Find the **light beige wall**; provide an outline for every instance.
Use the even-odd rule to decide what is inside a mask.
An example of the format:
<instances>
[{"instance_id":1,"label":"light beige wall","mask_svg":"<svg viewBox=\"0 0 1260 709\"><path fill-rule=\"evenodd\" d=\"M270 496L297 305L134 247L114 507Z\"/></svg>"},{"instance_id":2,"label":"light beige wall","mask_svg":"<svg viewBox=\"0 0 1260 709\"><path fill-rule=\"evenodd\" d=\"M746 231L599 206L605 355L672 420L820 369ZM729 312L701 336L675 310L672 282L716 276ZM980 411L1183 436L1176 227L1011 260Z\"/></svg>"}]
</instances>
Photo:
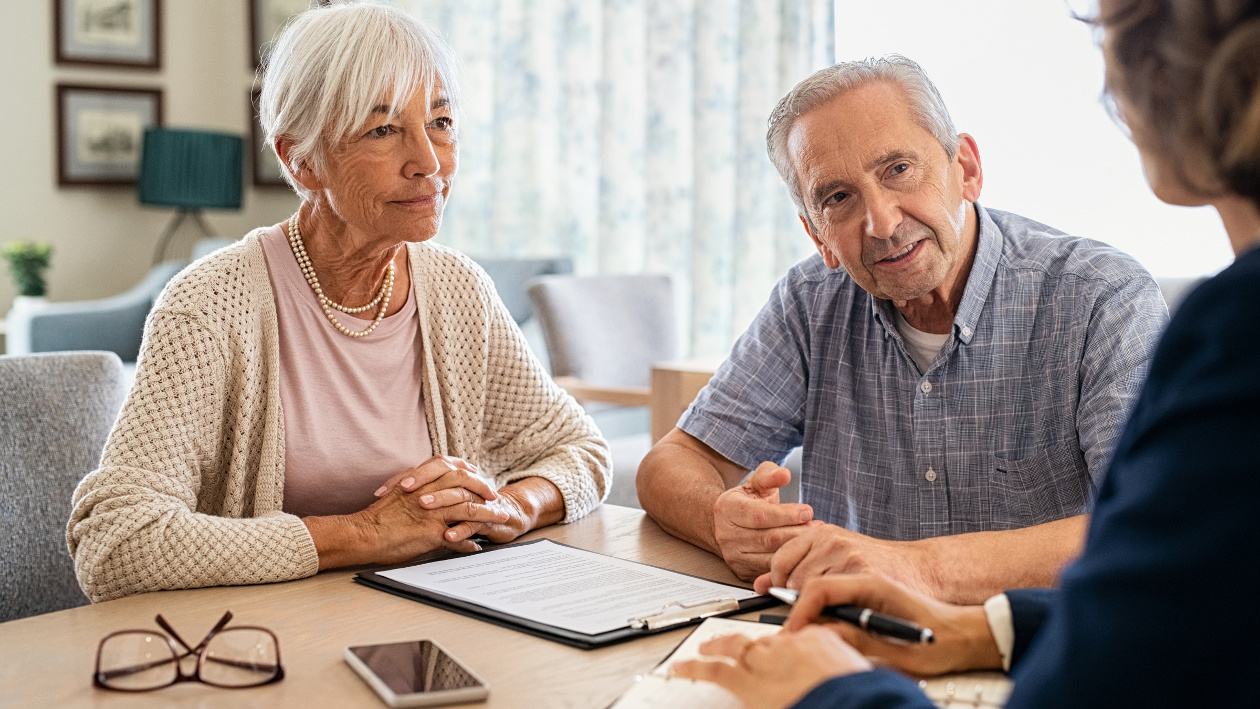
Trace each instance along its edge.
<instances>
[{"instance_id":1,"label":"light beige wall","mask_svg":"<svg viewBox=\"0 0 1260 709\"><path fill-rule=\"evenodd\" d=\"M20 238L53 242L55 250L48 278L50 299L57 301L99 298L122 292L140 280L148 269L156 242L173 210L138 205L133 188L58 187L56 174L54 86L59 82L155 87L164 89L164 118L167 126L205 128L228 131L249 137L248 95L253 76L248 53L247 0L199 1L163 0L162 70L158 71L74 68L53 63L52 3L47 0L0 0L4 18L0 22L0 243ZM240 236L255 226L279 222L296 208L297 198L286 189L253 189L248 180L241 211L207 211L207 223L221 236ZM0 317L8 310L15 290L7 271L0 275Z\"/></svg>"}]
</instances>

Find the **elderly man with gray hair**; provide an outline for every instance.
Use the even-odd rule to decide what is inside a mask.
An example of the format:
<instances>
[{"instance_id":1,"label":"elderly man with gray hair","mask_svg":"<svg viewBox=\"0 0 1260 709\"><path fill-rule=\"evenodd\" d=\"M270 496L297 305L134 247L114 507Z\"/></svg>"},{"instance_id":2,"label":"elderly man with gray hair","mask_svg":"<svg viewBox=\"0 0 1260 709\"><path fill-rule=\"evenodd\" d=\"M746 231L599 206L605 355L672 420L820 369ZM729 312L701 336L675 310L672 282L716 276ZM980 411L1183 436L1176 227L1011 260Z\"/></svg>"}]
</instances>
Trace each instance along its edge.
<instances>
[{"instance_id":1,"label":"elderly man with gray hair","mask_svg":"<svg viewBox=\"0 0 1260 709\"><path fill-rule=\"evenodd\" d=\"M1144 376L1167 312L1154 281L1132 258L1101 243L1070 236L1029 219L979 206L983 176L976 140L956 132L939 93L917 63L896 55L830 66L797 85L775 108L769 122L767 149L799 208L801 223L819 253L791 269L705 390L640 465L637 490L644 509L670 533L721 555L732 569L763 592L771 585L799 588L805 578L823 573L877 571L942 600L977 603L1005 589L1052 584L1058 571L1081 547L1090 503ZM781 465L790 450L803 444L802 503L781 503L778 491L791 477Z\"/></svg>"}]
</instances>

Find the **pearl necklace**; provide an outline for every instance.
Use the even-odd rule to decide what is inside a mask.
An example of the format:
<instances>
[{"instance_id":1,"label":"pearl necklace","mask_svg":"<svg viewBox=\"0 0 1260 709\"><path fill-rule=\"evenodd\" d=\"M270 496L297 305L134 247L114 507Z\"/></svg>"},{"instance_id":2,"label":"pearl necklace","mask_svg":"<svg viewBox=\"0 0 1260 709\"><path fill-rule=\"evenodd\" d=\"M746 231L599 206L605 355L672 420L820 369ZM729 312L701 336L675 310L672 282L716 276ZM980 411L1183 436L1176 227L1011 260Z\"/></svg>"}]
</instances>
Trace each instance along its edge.
<instances>
[{"instance_id":1,"label":"pearl necklace","mask_svg":"<svg viewBox=\"0 0 1260 709\"><path fill-rule=\"evenodd\" d=\"M338 331L351 338L362 338L373 332L383 320L391 298L395 274L395 268L392 260L387 267L387 272L381 290L373 300L366 305L352 308L337 303L326 296L323 292L303 243L301 236L297 212L289 220L288 236L291 248L300 268L308 283L316 295L327 318ZM350 314L364 312L379 304L379 309L374 320L364 331L350 331L338 321L333 313L333 309Z\"/></svg>"}]
</instances>

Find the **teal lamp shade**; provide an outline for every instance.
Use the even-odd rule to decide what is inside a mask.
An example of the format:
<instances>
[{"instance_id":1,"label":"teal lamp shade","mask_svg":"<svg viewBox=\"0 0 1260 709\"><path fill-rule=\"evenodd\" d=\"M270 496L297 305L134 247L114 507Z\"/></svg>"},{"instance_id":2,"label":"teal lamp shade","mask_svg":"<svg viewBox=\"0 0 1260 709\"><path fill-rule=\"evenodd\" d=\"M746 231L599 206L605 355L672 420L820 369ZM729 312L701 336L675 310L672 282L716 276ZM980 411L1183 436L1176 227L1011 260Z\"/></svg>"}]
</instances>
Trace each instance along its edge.
<instances>
[{"instance_id":1,"label":"teal lamp shade","mask_svg":"<svg viewBox=\"0 0 1260 709\"><path fill-rule=\"evenodd\" d=\"M241 207L243 164L243 138L234 135L210 132L157 128L145 130L137 198L141 203L176 207L193 210L202 208L237 209Z\"/></svg>"}]
</instances>

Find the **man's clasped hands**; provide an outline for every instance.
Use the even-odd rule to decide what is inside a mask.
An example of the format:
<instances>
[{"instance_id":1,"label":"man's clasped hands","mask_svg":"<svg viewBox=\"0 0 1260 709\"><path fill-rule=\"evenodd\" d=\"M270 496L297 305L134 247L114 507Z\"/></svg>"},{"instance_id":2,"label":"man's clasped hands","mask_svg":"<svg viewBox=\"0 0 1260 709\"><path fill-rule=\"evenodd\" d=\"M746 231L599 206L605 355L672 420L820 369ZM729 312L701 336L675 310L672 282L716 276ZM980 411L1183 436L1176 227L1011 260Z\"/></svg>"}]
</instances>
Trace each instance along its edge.
<instances>
[{"instance_id":1,"label":"man's clasped hands","mask_svg":"<svg viewBox=\"0 0 1260 709\"><path fill-rule=\"evenodd\" d=\"M813 519L813 509L805 504L780 502L779 490L790 482L790 471L772 462L764 462L740 485L731 488L719 497L714 508L714 534L724 561L741 578L754 581L754 590L764 595L772 586L801 589L806 579L827 574L877 572L914 590L937 597L946 596L937 579L931 575L932 564L924 543L879 540Z\"/></svg>"}]
</instances>

